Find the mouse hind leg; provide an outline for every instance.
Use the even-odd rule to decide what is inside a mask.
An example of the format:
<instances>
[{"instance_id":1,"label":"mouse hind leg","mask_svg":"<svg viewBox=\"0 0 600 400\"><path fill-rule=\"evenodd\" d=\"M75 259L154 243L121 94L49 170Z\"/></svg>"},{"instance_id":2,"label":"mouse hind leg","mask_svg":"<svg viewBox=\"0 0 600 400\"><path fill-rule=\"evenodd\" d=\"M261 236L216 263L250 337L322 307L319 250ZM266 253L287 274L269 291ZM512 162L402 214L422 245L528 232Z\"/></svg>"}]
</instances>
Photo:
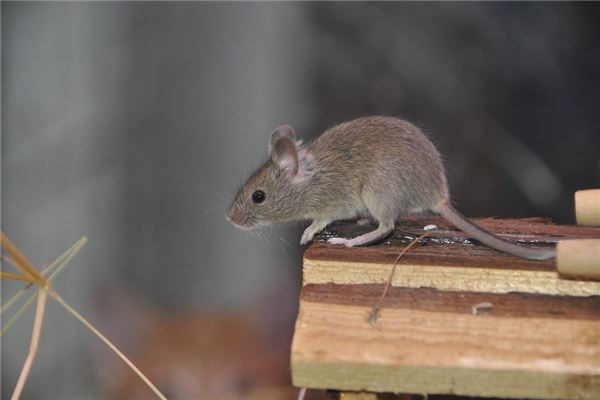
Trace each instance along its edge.
<instances>
[{"instance_id":1,"label":"mouse hind leg","mask_svg":"<svg viewBox=\"0 0 600 400\"><path fill-rule=\"evenodd\" d=\"M369 244L386 236L393 231L394 227L393 222L392 224L379 222L378 228L373 231L367 233L356 237L352 239L350 239L335 237L328 239L328 242L332 244L342 244L347 247L351 247L364 245Z\"/></svg>"},{"instance_id":2,"label":"mouse hind leg","mask_svg":"<svg viewBox=\"0 0 600 400\"><path fill-rule=\"evenodd\" d=\"M367 193L363 193L363 199L370 214L378 223L378 227L372 231L351 239L335 237L328 240L329 243L334 244L341 244L350 247L359 246L369 244L385 237L394 230L396 216L394 210L390 210L386 208L382 208L376 198L376 196L371 196Z\"/></svg>"}]
</instances>

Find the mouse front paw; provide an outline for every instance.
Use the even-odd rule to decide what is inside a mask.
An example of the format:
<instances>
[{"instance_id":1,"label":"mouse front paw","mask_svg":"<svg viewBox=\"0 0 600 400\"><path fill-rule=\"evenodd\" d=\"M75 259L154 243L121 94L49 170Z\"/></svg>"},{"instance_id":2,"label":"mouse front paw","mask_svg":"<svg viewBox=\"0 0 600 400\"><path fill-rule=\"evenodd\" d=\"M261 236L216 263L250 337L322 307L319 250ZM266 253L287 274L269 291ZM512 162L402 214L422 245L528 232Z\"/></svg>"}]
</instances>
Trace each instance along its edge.
<instances>
[{"instance_id":1,"label":"mouse front paw","mask_svg":"<svg viewBox=\"0 0 600 400\"><path fill-rule=\"evenodd\" d=\"M301 238L300 244L303 245L305 245L312 240L314 235L310 232L309 233L308 230L304 232Z\"/></svg>"}]
</instances>

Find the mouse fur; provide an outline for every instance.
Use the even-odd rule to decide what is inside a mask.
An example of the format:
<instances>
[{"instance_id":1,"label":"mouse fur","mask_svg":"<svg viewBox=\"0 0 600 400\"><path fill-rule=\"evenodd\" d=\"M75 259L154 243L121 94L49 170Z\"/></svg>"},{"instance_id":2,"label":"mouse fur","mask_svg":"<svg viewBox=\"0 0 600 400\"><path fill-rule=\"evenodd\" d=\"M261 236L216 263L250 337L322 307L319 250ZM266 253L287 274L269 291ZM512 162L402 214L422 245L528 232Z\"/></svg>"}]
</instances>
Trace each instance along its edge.
<instances>
[{"instance_id":1,"label":"mouse fur","mask_svg":"<svg viewBox=\"0 0 600 400\"><path fill-rule=\"evenodd\" d=\"M396 219L401 216L428 213L439 214L473 238L501 251L522 257L537 259L551 258L555 254L553 250L536 248L514 244L489 233L471 222L451 206L445 170L439 152L418 127L406 121L394 117L370 116L342 123L327 130L312 142L305 145L297 139L293 128L288 125L281 126L272 133L268 147L270 157L247 181L238 192L227 213L227 219L239 228L246 229L277 223L304 220L313 221L302 235L301 244L305 244L330 223L337 220L369 217L379 223L375 230L351 239L330 237L329 242L350 247L368 244L384 237L393 231Z\"/></svg>"}]
</instances>

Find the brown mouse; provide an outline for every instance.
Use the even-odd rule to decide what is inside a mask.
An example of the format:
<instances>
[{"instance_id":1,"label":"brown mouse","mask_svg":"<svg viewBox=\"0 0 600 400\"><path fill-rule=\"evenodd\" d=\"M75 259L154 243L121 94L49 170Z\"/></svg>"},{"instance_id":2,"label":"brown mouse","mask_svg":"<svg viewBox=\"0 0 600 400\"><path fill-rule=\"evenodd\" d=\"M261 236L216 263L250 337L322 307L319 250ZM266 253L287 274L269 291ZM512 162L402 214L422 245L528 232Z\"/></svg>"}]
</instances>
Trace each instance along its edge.
<instances>
[{"instance_id":1,"label":"brown mouse","mask_svg":"<svg viewBox=\"0 0 600 400\"><path fill-rule=\"evenodd\" d=\"M280 126L272 134L269 143L269 159L252 175L239 191L227 213L227 219L239 228L248 229L274 223L304 220L312 220L302 235L301 244L308 243L314 235L335 220L369 217L377 221L379 225L375 230L351 239L332 237L329 242L350 247L367 244L382 238L394 230L395 220L400 216L430 212L439 214L470 237L500 251L528 259L547 259L555 257L555 249L536 248L512 243L488 232L471 222L452 207L444 168L438 151L420 129L408 122L394 117L372 116L357 119L337 125L329 129L311 143L304 145L296 139L294 129L287 125Z\"/></svg>"}]
</instances>

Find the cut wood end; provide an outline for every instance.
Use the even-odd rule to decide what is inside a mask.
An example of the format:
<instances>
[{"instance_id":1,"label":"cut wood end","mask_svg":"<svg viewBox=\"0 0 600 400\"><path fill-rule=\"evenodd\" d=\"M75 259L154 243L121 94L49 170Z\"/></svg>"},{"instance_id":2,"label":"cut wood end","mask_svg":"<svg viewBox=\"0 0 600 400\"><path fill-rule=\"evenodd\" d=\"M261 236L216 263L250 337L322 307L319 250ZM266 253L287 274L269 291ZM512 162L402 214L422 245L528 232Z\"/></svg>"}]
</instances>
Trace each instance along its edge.
<instances>
[{"instance_id":1,"label":"cut wood end","mask_svg":"<svg viewBox=\"0 0 600 400\"><path fill-rule=\"evenodd\" d=\"M573 240L563 240L558 242L557 247L557 257L556 259L558 272L562 275L583 277L587 277L595 279L600 279L600 239L575 239Z\"/></svg>"},{"instance_id":2,"label":"cut wood end","mask_svg":"<svg viewBox=\"0 0 600 400\"><path fill-rule=\"evenodd\" d=\"M575 202L576 220L578 225L595 226L600 226L600 189L592 189L590 190L580 190L575 193Z\"/></svg>"}]
</instances>

